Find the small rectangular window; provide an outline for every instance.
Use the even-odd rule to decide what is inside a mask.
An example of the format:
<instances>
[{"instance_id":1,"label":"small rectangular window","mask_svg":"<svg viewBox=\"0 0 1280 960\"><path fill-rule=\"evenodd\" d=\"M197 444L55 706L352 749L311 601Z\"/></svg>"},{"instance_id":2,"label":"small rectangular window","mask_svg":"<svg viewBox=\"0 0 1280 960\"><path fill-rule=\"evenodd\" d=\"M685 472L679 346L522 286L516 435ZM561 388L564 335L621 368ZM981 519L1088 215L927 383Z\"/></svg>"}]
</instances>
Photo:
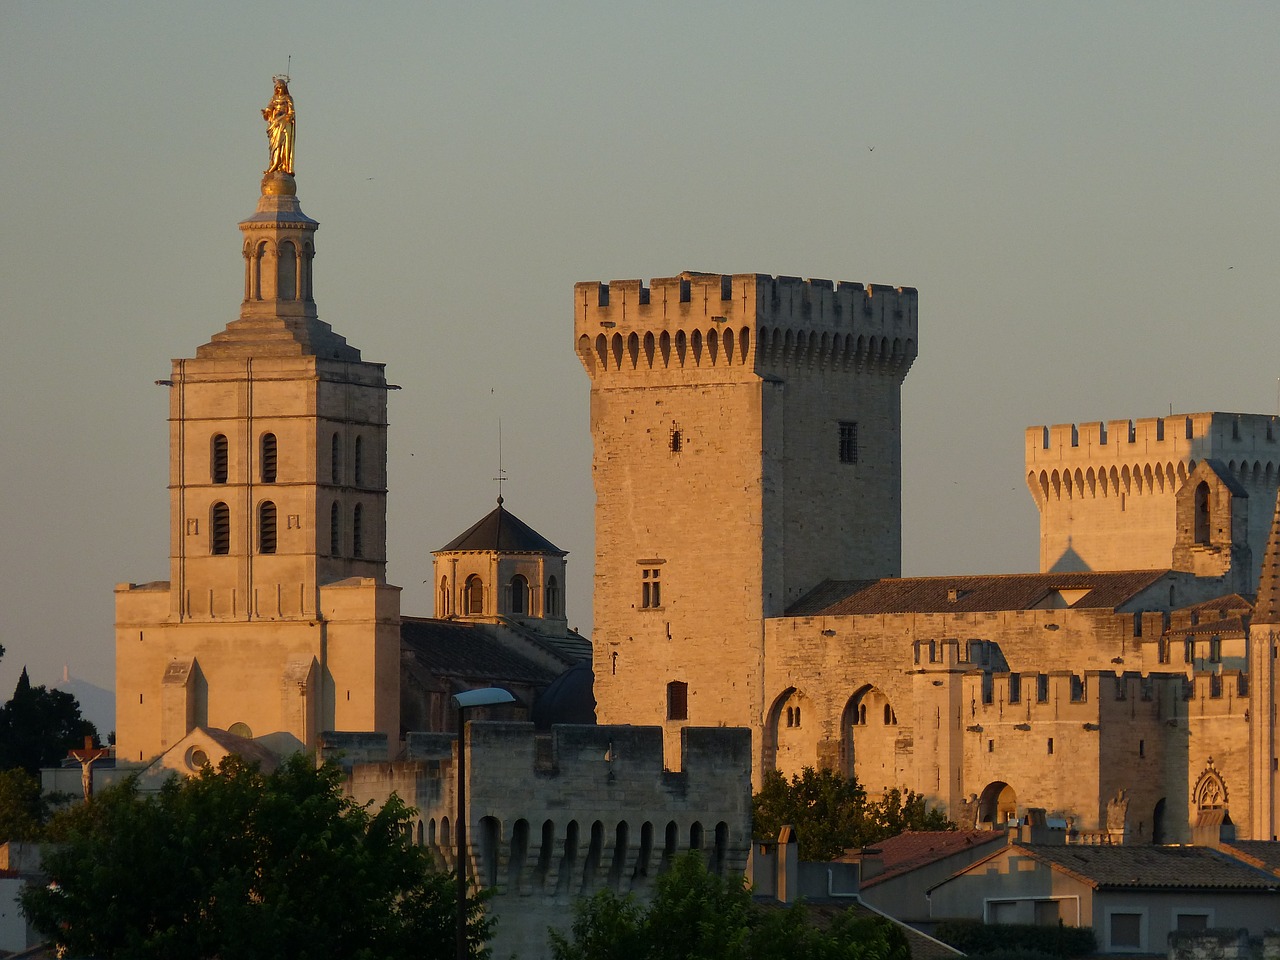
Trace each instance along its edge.
<instances>
[{"instance_id":1,"label":"small rectangular window","mask_svg":"<svg viewBox=\"0 0 1280 960\"><path fill-rule=\"evenodd\" d=\"M1037 674L1037 701L1043 703L1049 701L1049 678L1047 674Z\"/></svg>"},{"instance_id":2,"label":"small rectangular window","mask_svg":"<svg viewBox=\"0 0 1280 960\"><path fill-rule=\"evenodd\" d=\"M1142 923L1142 915L1138 913L1117 913L1110 914L1109 921L1110 934L1109 945L1113 948L1127 948L1140 949L1142 945L1141 931Z\"/></svg>"},{"instance_id":3,"label":"small rectangular window","mask_svg":"<svg viewBox=\"0 0 1280 960\"><path fill-rule=\"evenodd\" d=\"M671 452L678 453L682 451L682 443L683 441L682 432L678 425L674 425L670 431L669 446Z\"/></svg>"},{"instance_id":4,"label":"small rectangular window","mask_svg":"<svg viewBox=\"0 0 1280 960\"><path fill-rule=\"evenodd\" d=\"M1208 929L1209 916L1204 913L1179 913L1176 915L1175 926L1177 931L1202 931Z\"/></svg>"},{"instance_id":5,"label":"small rectangular window","mask_svg":"<svg viewBox=\"0 0 1280 960\"><path fill-rule=\"evenodd\" d=\"M1085 678L1073 674L1071 678L1071 702L1084 702L1086 698Z\"/></svg>"},{"instance_id":6,"label":"small rectangular window","mask_svg":"<svg viewBox=\"0 0 1280 960\"><path fill-rule=\"evenodd\" d=\"M987 753L994 753L994 739L987 739Z\"/></svg>"},{"instance_id":7,"label":"small rectangular window","mask_svg":"<svg viewBox=\"0 0 1280 960\"><path fill-rule=\"evenodd\" d=\"M1051 756L1054 752L1054 738L1048 738L1047 743L1047 754Z\"/></svg>"},{"instance_id":8,"label":"small rectangular window","mask_svg":"<svg viewBox=\"0 0 1280 960\"><path fill-rule=\"evenodd\" d=\"M1138 752L1140 758L1145 758L1145 740L1139 740L1139 747Z\"/></svg>"},{"instance_id":9,"label":"small rectangular window","mask_svg":"<svg viewBox=\"0 0 1280 960\"><path fill-rule=\"evenodd\" d=\"M839 458L841 463L852 464L858 463L858 423L841 421L839 425Z\"/></svg>"},{"instance_id":10,"label":"small rectangular window","mask_svg":"<svg viewBox=\"0 0 1280 960\"><path fill-rule=\"evenodd\" d=\"M688 684L681 681L672 681L667 684L667 720L688 720Z\"/></svg>"},{"instance_id":11,"label":"small rectangular window","mask_svg":"<svg viewBox=\"0 0 1280 960\"><path fill-rule=\"evenodd\" d=\"M1021 675L1016 673L1009 674L1009 684L1008 703L1015 704L1020 702L1021 694Z\"/></svg>"}]
</instances>

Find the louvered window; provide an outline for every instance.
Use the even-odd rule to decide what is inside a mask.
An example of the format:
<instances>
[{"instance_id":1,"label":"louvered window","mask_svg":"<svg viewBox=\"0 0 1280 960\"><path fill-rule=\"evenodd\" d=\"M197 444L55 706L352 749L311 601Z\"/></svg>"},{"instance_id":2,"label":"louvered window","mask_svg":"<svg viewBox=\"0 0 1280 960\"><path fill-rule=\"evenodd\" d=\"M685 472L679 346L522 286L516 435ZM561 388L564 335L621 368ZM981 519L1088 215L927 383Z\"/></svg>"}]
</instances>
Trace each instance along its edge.
<instances>
[{"instance_id":1,"label":"louvered window","mask_svg":"<svg viewBox=\"0 0 1280 960\"><path fill-rule=\"evenodd\" d=\"M362 485L363 481L363 448L362 437L357 436L355 440L353 458L354 483L358 486Z\"/></svg>"},{"instance_id":2,"label":"louvered window","mask_svg":"<svg viewBox=\"0 0 1280 960\"><path fill-rule=\"evenodd\" d=\"M230 520L229 509L226 503L218 502L213 505L211 512L211 554L216 555L225 555L229 554L230 534Z\"/></svg>"},{"instance_id":3,"label":"louvered window","mask_svg":"<svg viewBox=\"0 0 1280 960\"><path fill-rule=\"evenodd\" d=\"M227 437L223 434L217 434L212 438L211 461L211 474L212 482L216 484L225 484L228 479L228 444Z\"/></svg>"},{"instance_id":4,"label":"louvered window","mask_svg":"<svg viewBox=\"0 0 1280 960\"><path fill-rule=\"evenodd\" d=\"M332 437L331 444L331 482L338 485L341 481L341 441L339 436L336 432Z\"/></svg>"},{"instance_id":5,"label":"louvered window","mask_svg":"<svg viewBox=\"0 0 1280 960\"><path fill-rule=\"evenodd\" d=\"M262 436L261 445L261 482L266 483L275 483L277 479L277 439L274 433L267 433Z\"/></svg>"},{"instance_id":6,"label":"louvered window","mask_svg":"<svg viewBox=\"0 0 1280 960\"><path fill-rule=\"evenodd\" d=\"M266 554L275 554L277 547L277 507L272 501L264 501L259 508L259 553Z\"/></svg>"},{"instance_id":7,"label":"louvered window","mask_svg":"<svg viewBox=\"0 0 1280 960\"><path fill-rule=\"evenodd\" d=\"M341 555L341 541L340 510L339 505L336 501L331 505L330 516L330 548L329 552L331 556L337 556Z\"/></svg>"},{"instance_id":8,"label":"louvered window","mask_svg":"<svg viewBox=\"0 0 1280 960\"><path fill-rule=\"evenodd\" d=\"M362 540L363 536L362 505L357 504L354 509L353 517L352 538L352 555L358 559L363 556L363 545Z\"/></svg>"}]
</instances>

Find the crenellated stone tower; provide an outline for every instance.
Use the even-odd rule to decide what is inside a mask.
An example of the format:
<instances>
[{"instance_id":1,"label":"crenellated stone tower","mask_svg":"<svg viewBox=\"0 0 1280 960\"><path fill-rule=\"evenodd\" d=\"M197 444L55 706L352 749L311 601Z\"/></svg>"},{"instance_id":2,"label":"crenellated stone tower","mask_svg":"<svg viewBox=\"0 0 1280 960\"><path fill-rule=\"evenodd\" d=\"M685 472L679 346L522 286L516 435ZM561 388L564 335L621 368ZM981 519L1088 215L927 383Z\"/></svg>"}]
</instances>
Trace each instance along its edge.
<instances>
[{"instance_id":1,"label":"crenellated stone tower","mask_svg":"<svg viewBox=\"0 0 1280 960\"><path fill-rule=\"evenodd\" d=\"M901 547L901 384L917 353L916 290L753 274L725 275L688 272L644 285L637 280L575 285L576 350L590 378L596 498L595 687L600 722L663 723L672 755L682 725L746 725L760 730L763 716L764 622L825 579L899 576Z\"/></svg>"},{"instance_id":2,"label":"crenellated stone tower","mask_svg":"<svg viewBox=\"0 0 1280 960\"><path fill-rule=\"evenodd\" d=\"M243 234L244 296L239 316L188 359L173 360L170 388L170 581L117 586L117 755L124 761L146 760L173 745L198 725L256 737L274 736L282 746L313 747L320 730L376 730L398 735L399 657L399 589L385 583L387 406L385 374L317 317L312 274L316 222L303 214L296 196L290 136L287 170L276 163L264 178L256 212L238 225Z\"/></svg>"}]
</instances>

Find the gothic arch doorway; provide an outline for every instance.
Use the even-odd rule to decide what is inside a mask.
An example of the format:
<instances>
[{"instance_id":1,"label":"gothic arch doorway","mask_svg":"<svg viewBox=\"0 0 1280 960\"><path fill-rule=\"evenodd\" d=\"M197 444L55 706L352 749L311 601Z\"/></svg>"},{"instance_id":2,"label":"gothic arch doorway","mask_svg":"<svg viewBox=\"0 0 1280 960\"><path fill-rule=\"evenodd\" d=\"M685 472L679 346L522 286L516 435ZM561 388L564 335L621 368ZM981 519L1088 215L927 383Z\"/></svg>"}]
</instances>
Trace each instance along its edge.
<instances>
[{"instance_id":1,"label":"gothic arch doorway","mask_svg":"<svg viewBox=\"0 0 1280 960\"><path fill-rule=\"evenodd\" d=\"M1003 824L1016 817L1016 793L1010 785L1002 781L995 781L988 785L980 795L977 822L979 827L985 826L993 827Z\"/></svg>"}]
</instances>

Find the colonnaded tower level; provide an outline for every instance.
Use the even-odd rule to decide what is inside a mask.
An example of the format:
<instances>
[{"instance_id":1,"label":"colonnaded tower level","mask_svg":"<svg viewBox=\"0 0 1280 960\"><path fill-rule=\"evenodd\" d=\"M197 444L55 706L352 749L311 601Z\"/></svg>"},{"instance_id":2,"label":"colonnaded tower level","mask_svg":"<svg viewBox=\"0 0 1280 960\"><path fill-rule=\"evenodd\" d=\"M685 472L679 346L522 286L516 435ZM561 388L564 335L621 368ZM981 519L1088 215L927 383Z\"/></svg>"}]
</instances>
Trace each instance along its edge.
<instances>
[{"instance_id":1,"label":"colonnaded tower level","mask_svg":"<svg viewBox=\"0 0 1280 960\"><path fill-rule=\"evenodd\" d=\"M751 274L724 275L687 272L667 279L577 283L574 308L577 353L590 379L596 513L594 668L599 721L663 725L674 756L681 726L728 724L761 728L763 715L764 622L827 578L872 579L901 574L901 384L917 353L917 293L912 289Z\"/></svg>"},{"instance_id":2,"label":"colonnaded tower level","mask_svg":"<svg viewBox=\"0 0 1280 960\"><path fill-rule=\"evenodd\" d=\"M383 365L363 361L359 352L318 318L312 287L317 223L302 212L296 193L293 163L295 116L286 78L278 77L265 117L271 154L255 213L240 223L245 288L239 316L188 359L173 360L170 380L170 575L169 581L116 586L117 754L122 761L145 761L171 747L198 726L267 740L277 748L313 748L320 730L375 730L398 735L399 685L399 589L385 583L387 406Z\"/></svg>"}]
</instances>

